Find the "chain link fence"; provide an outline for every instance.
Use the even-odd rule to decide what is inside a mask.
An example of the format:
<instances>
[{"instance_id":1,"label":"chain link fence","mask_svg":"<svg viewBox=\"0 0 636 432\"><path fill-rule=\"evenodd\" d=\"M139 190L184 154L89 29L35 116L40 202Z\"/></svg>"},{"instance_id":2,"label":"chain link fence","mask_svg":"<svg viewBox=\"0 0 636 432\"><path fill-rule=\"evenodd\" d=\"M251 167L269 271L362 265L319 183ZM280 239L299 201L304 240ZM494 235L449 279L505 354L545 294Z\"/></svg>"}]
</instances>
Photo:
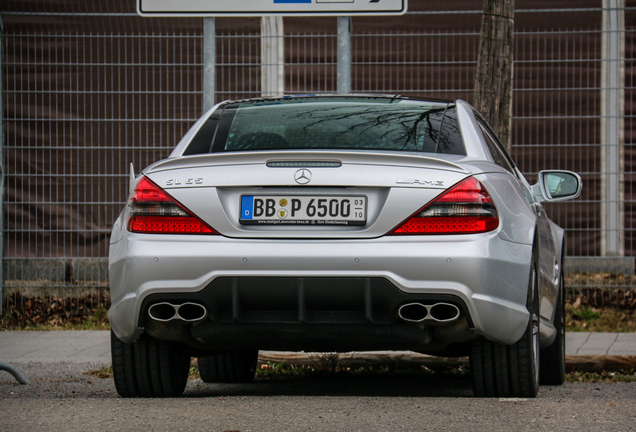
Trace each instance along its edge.
<instances>
[{"instance_id":1,"label":"chain link fence","mask_svg":"<svg viewBox=\"0 0 636 432\"><path fill-rule=\"evenodd\" d=\"M136 171L167 155L202 111L203 65L203 18L143 18L136 15L134 0L4 1L0 7L2 26L1 56L3 205L3 297L6 308L31 308L36 301L45 309L93 308L109 303L107 265L109 232L127 197L130 163ZM567 230L566 282L571 294L593 298L595 303L634 307L634 258L636 251L634 228L634 29L636 25L636 1L594 0L541 2L517 0L512 155L532 183L540 169L569 169L582 174L585 192L577 201L547 205L550 217ZM472 100L481 18L481 0L449 0L435 4L422 0L411 0L406 16L351 18L351 87L354 92ZM337 88L337 17L294 17L282 19L277 41L282 50L282 90L287 94L336 92ZM263 79L265 67L261 18L216 18L216 101L269 94Z\"/></svg>"}]
</instances>

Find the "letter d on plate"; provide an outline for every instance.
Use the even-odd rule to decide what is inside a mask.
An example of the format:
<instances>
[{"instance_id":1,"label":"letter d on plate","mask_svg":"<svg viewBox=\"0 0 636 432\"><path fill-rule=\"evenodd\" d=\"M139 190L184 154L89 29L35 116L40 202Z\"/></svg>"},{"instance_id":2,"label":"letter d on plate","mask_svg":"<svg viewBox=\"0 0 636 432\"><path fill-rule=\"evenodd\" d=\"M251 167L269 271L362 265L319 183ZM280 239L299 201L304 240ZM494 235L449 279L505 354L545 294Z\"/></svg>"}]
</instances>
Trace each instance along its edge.
<instances>
[{"instance_id":1,"label":"letter d on plate","mask_svg":"<svg viewBox=\"0 0 636 432\"><path fill-rule=\"evenodd\" d=\"M251 220L253 216L253 200L254 200L253 196L243 196L242 198L242 202L241 219L247 220Z\"/></svg>"}]
</instances>

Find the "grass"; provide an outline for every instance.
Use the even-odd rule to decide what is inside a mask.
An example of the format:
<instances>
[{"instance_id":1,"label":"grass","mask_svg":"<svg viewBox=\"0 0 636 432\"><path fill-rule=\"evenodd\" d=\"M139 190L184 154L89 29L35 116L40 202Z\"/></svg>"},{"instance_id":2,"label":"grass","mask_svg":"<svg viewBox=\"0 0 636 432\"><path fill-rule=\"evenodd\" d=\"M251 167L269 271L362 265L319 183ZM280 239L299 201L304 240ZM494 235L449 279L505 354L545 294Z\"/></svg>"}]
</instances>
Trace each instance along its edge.
<instances>
[{"instance_id":1,"label":"grass","mask_svg":"<svg viewBox=\"0 0 636 432\"><path fill-rule=\"evenodd\" d=\"M576 332L636 332L636 311L632 310L612 308L610 307L596 308L586 305L575 305L566 304L566 325L567 331Z\"/></svg>"},{"instance_id":2,"label":"grass","mask_svg":"<svg viewBox=\"0 0 636 432\"><path fill-rule=\"evenodd\" d=\"M606 372L606 371L598 373L580 372L577 371L566 374L566 382L577 383L581 382L586 383L595 383L630 382L636 382L636 373L633 369L628 371L612 372Z\"/></svg>"},{"instance_id":3,"label":"grass","mask_svg":"<svg viewBox=\"0 0 636 432\"><path fill-rule=\"evenodd\" d=\"M268 362L267 364L263 364L256 370L255 381L282 381L321 378L341 379L354 377L365 378L402 378L406 377L443 380L456 379L466 379L470 373L466 368L460 367L455 368L431 369L425 366L411 366L395 370L386 365L380 366L355 368L339 367L330 370L317 366L298 365ZM577 371L566 374L566 382L575 383L603 383L636 382L636 371L630 369L629 371L593 373ZM103 367L98 369L86 373L99 379L113 379L113 367ZM199 370L193 365L189 372L189 379L200 379Z\"/></svg>"},{"instance_id":4,"label":"grass","mask_svg":"<svg viewBox=\"0 0 636 432\"><path fill-rule=\"evenodd\" d=\"M107 366L109 367L103 367L99 369L86 372L86 375L94 376L94 377L102 379L113 379L113 371L112 366Z\"/></svg>"}]
</instances>

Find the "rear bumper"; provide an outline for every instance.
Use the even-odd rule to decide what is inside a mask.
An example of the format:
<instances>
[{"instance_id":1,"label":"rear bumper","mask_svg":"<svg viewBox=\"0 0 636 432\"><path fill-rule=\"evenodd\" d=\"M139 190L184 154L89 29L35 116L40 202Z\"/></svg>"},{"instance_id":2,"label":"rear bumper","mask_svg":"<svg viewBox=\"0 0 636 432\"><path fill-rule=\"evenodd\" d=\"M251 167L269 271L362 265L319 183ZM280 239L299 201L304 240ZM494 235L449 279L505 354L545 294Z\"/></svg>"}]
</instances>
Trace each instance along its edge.
<instances>
[{"instance_id":1,"label":"rear bumper","mask_svg":"<svg viewBox=\"0 0 636 432\"><path fill-rule=\"evenodd\" d=\"M270 326L271 341L263 344L263 349L306 349L296 341L314 339L332 350L364 349L351 342L352 336L386 345L384 349L399 349L418 337L425 341L428 334L411 328L400 346L386 346L390 340L399 341L405 326L396 317L398 305L415 300L451 299L462 311L474 332L491 340L508 344L516 342L524 332L528 321L526 305L528 276L532 250L531 246L506 241L492 233L478 235L431 237L387 237L363 240L265 240L231 239L220 236L169 236L129 234L110 247L111 308L109 316L114 333L125 342L136 341L145 330L148 305L166 299L202 302L210 312L204 322L190 325L189 331L198 341L206 344L243 338L259 327ZM312 322L310 316L313 311L330 312L357 312L360 320L343 322L338 328L352 330L351 334L338 330L331 322ZM287 312L269 323L242 321L241 314L253 311ZM299 281L305 281L308 302L304 313L298 287ZM279 344L275 344L276 334L280 335ZM227 315L228 310L239 313Z\"/></svg>"},{"instance_id":2,"label":"rear bumper","mask_svg":"<svg viewBox=\"0 0 636 432\"><path fill-rule=\"evenodd\" d=\"M146 297L142 304L139 325L153 337L183 341L199 347L213 347L218 350L242 350L249 349L305 351L357 351L387 349L399 349L424 350L432 340L434 327L440 326L461 328L466 337L473 336L466 306L458 297L450 295L408 294L401 291L384 278L314 277L220 277L215 279L203 290L193 293L152 294ZM180 318L160 322L150 317L148 311L152 305L180 305L189 303L201 304L206 312L192 325ZM400 306L414 303L449 307L458 315L441 322L433 313L423 318L422 324L403 321L396 315Z\"/></svg>"}]
</instances>

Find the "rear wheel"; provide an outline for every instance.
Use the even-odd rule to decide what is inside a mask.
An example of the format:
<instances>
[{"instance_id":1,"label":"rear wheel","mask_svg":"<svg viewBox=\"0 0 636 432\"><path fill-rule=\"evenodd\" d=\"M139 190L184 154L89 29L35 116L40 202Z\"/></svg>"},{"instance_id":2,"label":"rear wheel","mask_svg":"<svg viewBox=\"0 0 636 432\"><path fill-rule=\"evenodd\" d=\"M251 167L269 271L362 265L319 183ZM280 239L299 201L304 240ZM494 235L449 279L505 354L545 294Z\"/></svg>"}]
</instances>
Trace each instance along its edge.
<instances>
[{"instance_id":1,"label":"rear wheel","mask_svg":"<svg viewBox=\"0 0 636 432\"><path fill-rule=\"evenodd\" d=\"M528 308L530 315L528 325L521 339L513 345L505 345L491 342L483 338L473 343L470 361L474 392L477 397L537 397L539 382L539 322L536 265L532 263L529 284L529 294Z\"/></svg>"},{"instance_id":2,"label":"rear wheel","mask_svg":"<svg viewBox=\"0 0 636 432\"><path fill-rule=\"evenodd\" d=\"M190 362L190 358L185 354L186 350L178 344L155 340L141 340L134 343L126 343L122 341L111 331L111 349L113 372L116 389L120 397L176 397L182 394L186 386Z\"/></svg>"},{"instance_id":3,"label":"rear wheel","mask_svg":"<svg viewBox=\"0 0 636 432\"><path fill-rule=\"evenodd\" d=\"M254 378L258 357L258 350L245 350L241 351L229 351L203 357L198 357L199 372L202 380L207 383L244 383L251 382Z\"/></svg>"},{"instance_id":4,"label":"rear wheel","mask_svg":"<svg viewBox=\"0 0 636 432\"><path fill-rule=\"evenodd\" d=\"M542 350L540 357L541 358L540 377L541 384L546 385L562 385L565 380L565 333L566 329L565 316L565 296L563 275L561 275L560 281L559 294L557 298L557 303L554 324L556 331L556 338L550 346Z\"/></svg>"}]
</instances>

